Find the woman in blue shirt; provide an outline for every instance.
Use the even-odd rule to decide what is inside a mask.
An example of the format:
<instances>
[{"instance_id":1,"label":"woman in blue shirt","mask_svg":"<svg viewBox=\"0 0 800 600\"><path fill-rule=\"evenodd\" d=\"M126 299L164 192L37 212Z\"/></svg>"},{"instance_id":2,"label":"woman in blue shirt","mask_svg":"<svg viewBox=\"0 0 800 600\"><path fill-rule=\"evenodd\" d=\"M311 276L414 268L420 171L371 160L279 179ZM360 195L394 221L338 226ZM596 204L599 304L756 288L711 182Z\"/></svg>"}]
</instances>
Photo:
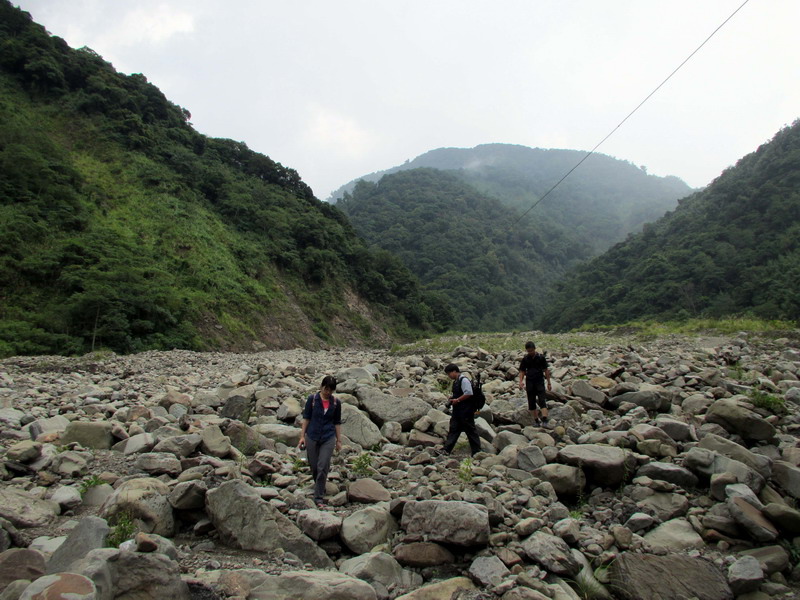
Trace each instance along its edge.
<instances>
[{"instance_id":1,"label":"woman in blue shirt","mask_svg":"<svg viewBox=\"0 0 800 600\"><path fill-rule=\"evenodd\" d=\"M297 448L307 450L307 456L314 485L314 501L318 507L324 507L324 494L332 455L335 447L337 452L341 450L341 402L333 396L337 383L335 378L331 376L325 376L322 381L320 391L309 396L304 407L300 441Z\"/></svg>"}]
</instances>

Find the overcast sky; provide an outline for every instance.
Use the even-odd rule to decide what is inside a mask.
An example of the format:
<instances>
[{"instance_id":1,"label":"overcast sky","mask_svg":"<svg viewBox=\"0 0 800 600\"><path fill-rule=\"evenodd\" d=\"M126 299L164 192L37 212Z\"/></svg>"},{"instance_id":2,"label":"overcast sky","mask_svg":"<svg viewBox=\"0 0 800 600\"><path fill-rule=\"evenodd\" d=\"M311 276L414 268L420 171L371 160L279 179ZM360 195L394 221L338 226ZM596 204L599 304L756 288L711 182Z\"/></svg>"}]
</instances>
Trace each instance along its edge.
<instances>
[{"instance_id":1,"label":"overcast sky","mask_svg":"<svg viewBox=\"0 0 800 600\"><path fill-rule=\"evenodd\" d=\"M13 0L53 34L63 37L73 47L90 46L123 73L142 73L173 102L190 110L195 128L206 135L235 139L297 171L319 198L360 175L394 166L437 147L468 147L497 141L535 147L589 150L611 131L741 4L743 0L327 0L137 0ZM676 175L695 187L703 186L800 116L800 51L796 29L800 21L800 0L751 0L698 53L597 151L646 167L654 175Z\"/></svg>"}]
</instances>

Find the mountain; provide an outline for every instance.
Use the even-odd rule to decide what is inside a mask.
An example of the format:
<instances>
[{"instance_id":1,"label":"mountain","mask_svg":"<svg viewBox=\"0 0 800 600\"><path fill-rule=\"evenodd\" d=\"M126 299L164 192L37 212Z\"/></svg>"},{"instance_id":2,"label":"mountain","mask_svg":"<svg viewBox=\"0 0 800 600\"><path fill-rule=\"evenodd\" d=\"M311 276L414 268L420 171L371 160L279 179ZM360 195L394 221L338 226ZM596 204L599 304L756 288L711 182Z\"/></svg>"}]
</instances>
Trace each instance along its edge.
<instances>
[{"instance_id":1,"label":"mountain","mask_svg":"<svg viewBox=\"0 0 800 600\"><path fill-rule=\"evenodd\" d=\"M778 132L771 141L740 160L702 191L683 199L676 209L578 269L559 285L559 292L543 315L540 324L548 330L564 330L586 324L619 324L635 319L674 319L751 314L762 318L800 320L800 120Z\"/></svg>"},{"instance_id":2,"label":"mountain","mask_svg":"<svg viewBox=\"0 0 800 600\"><path fill-rule=\"evenodd\" d=\"M644 168L601 154L592 154L524 219L539 221L548 227L561 229L564 234L589 244L592 252L598 254L625 237L628 233L639 230L643 223L654 220L675 207L678 199L692 193L693 189L676 177L660 177L647 174ZM507 206L523 211L528 209L582 159L587 155L584 151L534 148L508 144L486 144L470 148L442 148L430 151L402 165L364 176L343 186L331 194L329 201L336 202L352 191L359 180L376 182L385 175L423 167L449 171L485 195L495 197Z\"/></svg>"},{"instance_id":3,"label":"mountain","mask_svg":"<svg viewBox=\"0 0 800 600\"><path fill-rule=\"evenodd\" d=\"M432 313L414 276L387 252L369 250L339 209L315 198L296 172L236 141L204 137L192 128L188 111L172 103L140 73L125 77L89 48L75 50L31 20L30 15L0 0L0 355L44 353L73 354L104 347L119 352L169 348L236 349L259 347L318 346L325 343L387 341L389 333L428 329Z\"/></svg>"},{"instance_id":4,"label":"mountain","mask_svg":"<svg viewBox=\"0 0 800 600\"><path fill-rule=\"evenodd\" d=\"M629 163L594 154L578 170L527 216L520 217L527 208L585 155L575 151L534 149L500 143L468 149L440 149L429 152L406 164L345 186L336 205L346 214L359 234L372 244L397 256L440 301L430 300L439 326L482 331L532 327L540 318L554 284L572 267L600 253L630 232L640 228L644 220L662 215L691 189L676 178L653 177Z\"/></svg>"}]
</instances>

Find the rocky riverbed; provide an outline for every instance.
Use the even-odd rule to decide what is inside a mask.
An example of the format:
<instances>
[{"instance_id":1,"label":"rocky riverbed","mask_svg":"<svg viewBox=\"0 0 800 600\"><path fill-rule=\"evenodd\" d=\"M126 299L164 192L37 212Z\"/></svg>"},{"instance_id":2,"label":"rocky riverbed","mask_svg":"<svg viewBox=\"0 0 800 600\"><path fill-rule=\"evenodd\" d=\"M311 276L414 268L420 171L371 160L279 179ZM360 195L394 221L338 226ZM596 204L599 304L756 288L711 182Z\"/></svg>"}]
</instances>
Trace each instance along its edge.
<instances>
[{"instance_id":1,"label":"rocky riverbed","mask_svg":"<svg viewBox=\"0 0 800 600\"><path fill-rule=\"evenodd\" d=\"M390 353L382 351L281 351L246 354L151 352L131 356L21 357L0 361L0 600L44 598L179 598L413 600L445 598L523 600L600 598L697 600L798 598L800 574L800 446L800 355L798 337L773 339L744 334L718 338L676 337L647 340L570 336L548 352L553 378L549 427L535 427L517 384L522 345L535 334L508 336L517 351L487 352L471 337L455 339L447 353ZM304 454L297 451L301 405L326 373L337 376L343 408L344 448L334 459L325 509L313 506ZM477 421L483 450L471 460L464 437L451 457L436 455L448 428L445 363L457 362L465 373L482 373L488 400Z\"/></svg>"}]
</instances>

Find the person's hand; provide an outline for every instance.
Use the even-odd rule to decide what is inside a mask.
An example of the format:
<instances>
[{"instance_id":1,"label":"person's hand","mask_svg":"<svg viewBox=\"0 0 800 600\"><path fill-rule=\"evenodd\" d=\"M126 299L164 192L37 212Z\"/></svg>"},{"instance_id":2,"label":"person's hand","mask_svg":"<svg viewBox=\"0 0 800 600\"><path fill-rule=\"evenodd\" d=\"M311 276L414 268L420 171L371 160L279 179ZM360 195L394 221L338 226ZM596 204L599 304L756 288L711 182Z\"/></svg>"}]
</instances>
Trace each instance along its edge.
<instances>
[{"instance_id":1,"label":"person's hand","mask_svg":"<svg viewBox=\"0 0 800 600\"><path fill-rule=\"evenodd\" d=\"M342 447L341 440L337 440L336 442L335 449L337 453L340 452Z\"/></svg>"},{"instance_id":2,"label":"person's hand","mask_svg":"<svg viewBox=\"0 0 800 600\"><path fill-rule=\"evenodd\" d=\"M297 446L299 450L304 450L305 448L305 441L302 437L299 441Z\"/></svg>"},{"instance_id":3,"label":"person's hand","mask_svg":"<svg viewBox=\"0 0 800 600\"><path fill-rule=\"evenodd\" d=\"M552 391L552 386L550 382L548 380L547 385L547 389L548 391Z\"/></svg>"},{"instance_id":4,"label":"person's hand","mask_svg":"<svg viewBox=\"0 0 800 600\"><path fill-rule=\"evenodd\" d=\"M521 381L520 380L518 386L520 390L522 390L524 386L523 387L523 382Z\"/></svg>"}]
</instances>

